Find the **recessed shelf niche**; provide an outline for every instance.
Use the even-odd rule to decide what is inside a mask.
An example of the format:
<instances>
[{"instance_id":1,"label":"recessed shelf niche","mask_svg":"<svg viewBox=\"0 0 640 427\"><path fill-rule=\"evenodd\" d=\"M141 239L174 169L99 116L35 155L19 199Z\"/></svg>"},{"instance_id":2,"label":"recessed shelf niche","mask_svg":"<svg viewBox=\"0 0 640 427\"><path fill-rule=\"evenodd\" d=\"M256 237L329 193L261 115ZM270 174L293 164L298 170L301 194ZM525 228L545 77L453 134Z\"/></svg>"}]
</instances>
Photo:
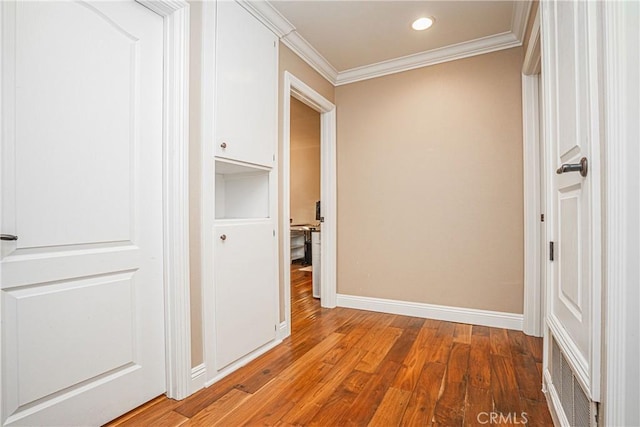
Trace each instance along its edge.
<instances>
[{"instance_id":1,"label":"recessed shelf niche","mask_svg":"<svg viewBox=\"0 0 640 427\"><path fill-rule=\"evenodd\" d=\"M269 218L269 185L270 171L264 168L220 160L215 160L215 219L236 219Z\"/></svg>"}]
</instances>

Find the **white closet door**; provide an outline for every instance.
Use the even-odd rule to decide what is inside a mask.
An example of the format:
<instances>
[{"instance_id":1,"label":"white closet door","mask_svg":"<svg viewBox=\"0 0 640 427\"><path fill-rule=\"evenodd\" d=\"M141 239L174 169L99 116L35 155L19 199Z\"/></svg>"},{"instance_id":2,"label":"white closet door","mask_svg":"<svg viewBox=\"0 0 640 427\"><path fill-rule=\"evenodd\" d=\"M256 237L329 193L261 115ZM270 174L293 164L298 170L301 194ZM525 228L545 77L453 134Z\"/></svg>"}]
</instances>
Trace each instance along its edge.
<instances>
[{"instance_id":1,"label":"white closet door","mask_svg":"<svg viewBox=\"0 0 640 427\"><path fill-rule=\"evenodd\" d=\"M549 210L551 214L550 240L554 242L554 260L549 265L550 276L547 306L547 323L558 345L589 398L598 401L600 389L600 308L601 301L600 284L600 220L599 167L600 123L598 75L597 7L596 3L555 1L543 4L543 37L546 41L543 60L543 78L545 82L545 125L547 129L548 165L551 194ZM579 165L582 159L586 159L586 174L568 169L566 165ZM563 173L555 172L565 164Z\"/></svg>"},{"instance_id":2,"label":"white closet door","mask_svg":"<svg viewBox=\"0 0 640 427\"><path fill-rule=\"evenodd\" d=\"M1 260L2 330L2 425L99 425L165 392L162 221L163 18L136 2L1 2L2 28L2 233L18 236L16 241L3 240Z\"/></svg>"},{"instance_id":3,"label":"white closet door","mask_svg":"<svg viewBox=\"0 0 640 427\"><path fill-rule=\"evenodd\" d=\"M262 346L275 339L276 325L276 298L275 263L276 243L272 223L268 221L245 224L218 225L214 227L215 289L216 357L216 369L221 369Z\"/></svg>"},{"instance_id":4,"label":"white closet door","mask_svg":"<svg viewBox=\"0 0 640 427\"><path fill-rule=\"evenodd\" d=\"M215 156L273 167L277 133L277 38L274 34L234 1L218 1L217 8L216 66Z\"/></svg>"}]
</instances>

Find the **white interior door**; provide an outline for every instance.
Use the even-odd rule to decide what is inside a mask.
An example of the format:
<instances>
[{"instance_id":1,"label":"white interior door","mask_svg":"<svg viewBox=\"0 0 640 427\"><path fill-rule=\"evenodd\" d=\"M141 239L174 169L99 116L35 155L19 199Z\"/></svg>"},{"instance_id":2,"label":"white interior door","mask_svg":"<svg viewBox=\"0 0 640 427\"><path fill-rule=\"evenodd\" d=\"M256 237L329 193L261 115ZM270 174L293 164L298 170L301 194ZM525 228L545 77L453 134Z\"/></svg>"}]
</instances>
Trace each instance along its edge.
<instances>
[{"instance_id":1,"label":"white interior door","mask_svg":"<svg viewBox=\"0 0 640 427\"><path fill-rule=\"evenodd\" d=\"M262 222L219 225L214 226L215 290L216 354L216 368L219 370L275 339L276 333L276 299L275 264L276 240L272 222L269 220Z\"/></svg>"},{"instance_id":2,"label":"white interior door","mask_svg":"<svg viewBox=\"0 0 640 427\"><path fill-rule=\"evenodd\" d=\"M162 224L163 18L136 2L6 2L1 3L2 33L2 233L17 236L17 240L1 242L2 316L2 423L8 425L93 425L103 423L165 391Z\"/></svg>"},{"instance_id":3,"label":"white interior door","mask_svg":"<svg viewBox=\"0 0 640 427\"><path fill-rule=\"evenodd\" d=\"M597 3L557 1L543 4L543 38L545 45L542 70L545 83L545 120L550 193L550 219L549 240L554 241L554 260L549 265L549 292L547 300L547 323L555 340L585 392L593 400L599 400L600 336L600 262L599 129L600 116L599 111L597 61ZM588 163L586 176L581 172L567 170L567 165L578 165L584 157ZM565 165L564 173L556 172Z\"/></svg>"}]
</instances>

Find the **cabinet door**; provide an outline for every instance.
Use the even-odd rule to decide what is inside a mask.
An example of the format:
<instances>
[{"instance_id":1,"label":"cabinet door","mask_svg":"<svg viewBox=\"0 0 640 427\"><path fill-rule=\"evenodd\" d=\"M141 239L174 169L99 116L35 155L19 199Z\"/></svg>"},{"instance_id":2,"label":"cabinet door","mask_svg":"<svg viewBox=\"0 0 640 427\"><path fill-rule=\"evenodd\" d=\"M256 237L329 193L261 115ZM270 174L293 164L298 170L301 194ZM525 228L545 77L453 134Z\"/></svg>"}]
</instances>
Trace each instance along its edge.
<instances>
[{"instance_id":1,"label":"cabinet door","mask_svg":"<svg viewBox=\"0 0 640 427\"><path fill-rule=\"evenodd\" d=\"M272 222L246 224L220 225L214 227L215 290L216 354L216 369L221 369L269 342L275 339L276 311L275 241Z\"/></svg>"},{"instance_id":2,"label":"cabinet door","mask_svg":"<svg viewBox=\"0 0 640 427\"><path fill-rule=\"evenodd\" d=\"M268 166L273 166L277 132L277 39L275 35L234 1L219 1L217 5L216 90L216 119L215 156Z\"/></svg>"}]
</instances>

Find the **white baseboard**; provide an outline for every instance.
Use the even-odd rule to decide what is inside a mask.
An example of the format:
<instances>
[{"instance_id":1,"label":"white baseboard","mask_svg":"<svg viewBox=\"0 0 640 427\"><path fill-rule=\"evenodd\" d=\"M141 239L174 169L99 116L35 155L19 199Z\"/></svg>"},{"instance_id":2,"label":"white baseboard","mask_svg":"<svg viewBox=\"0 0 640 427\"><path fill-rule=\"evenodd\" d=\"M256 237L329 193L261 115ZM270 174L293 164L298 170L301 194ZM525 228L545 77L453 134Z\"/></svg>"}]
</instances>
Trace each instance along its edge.
<instances>
[{"instance_id":1,"label":"white baseboard","mask_svg":"<svg viewBox=\"0 0 640 427\"><path fill-rule=\"evenodd\" d=\"M190 395L201 389L205 387L206 377L206 366L203 362L202 364L196 366L192 368L191 374Z\"/></svg>"},{"instance_id":2,"label":"white baseboard","mask_svg":"<svg viewBox=\"0 0 640 427\"><path fill-rule=\"evenodd\" d=\"M433 319L454 322L517 330L523 330L523 314L518 314L438 305L367 297L337 294L337 305L341 307L352 308L394 314Z\"/></svg>"}]
</instances>

